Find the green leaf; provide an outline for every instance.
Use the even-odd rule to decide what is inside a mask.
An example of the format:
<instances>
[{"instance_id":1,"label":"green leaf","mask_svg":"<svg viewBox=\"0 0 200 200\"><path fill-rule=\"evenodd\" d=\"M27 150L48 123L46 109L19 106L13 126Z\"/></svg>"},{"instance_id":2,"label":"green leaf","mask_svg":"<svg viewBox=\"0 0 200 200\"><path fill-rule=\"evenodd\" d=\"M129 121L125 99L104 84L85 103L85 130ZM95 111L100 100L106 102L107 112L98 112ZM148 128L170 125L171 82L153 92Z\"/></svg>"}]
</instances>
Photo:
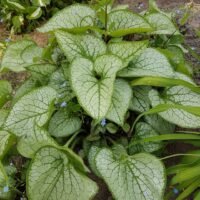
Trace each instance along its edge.
<instances>
[{"instance_id":1,"label":"green leaf","mask_svg":"<svg viewBox=\"0 0 200 200\"><path fill-rule=\"evenodd\" d=\"M200 181L198 177L197 180L193 181L181 194L177 197L177 200L183 200L190 195L194 194L194 191L198 188L199 188Z\"/></svg>"},{"instance_id":2,"label":"green leaf","mask_svg":"<svg viewBox=\"0 0 200 200\"><path fill-rule=\"evenodd\" d=\"M9 111L7 110L2 109L1 111L0 109L0 128L3 126L9 113Z\"/></svg>"},{"instance_id":3,"label":"green leaf","mask_svg":"<svg viewBox=\"0 0 200 200\"><path fill-rule=\"evenodd\" d=\"M32 0L32 2L33 6L44 7L45 7L50 4L51 0Z\"/></svg>"},{"instance_id":4,"label":"green leaf","mask_svg":"<svg viewBox=\"0 0 200 200\"><path fill-rule=\"evenodd\" d=\"M145 121L150 125L152 126L154 130L155 130L159 133L162 134L166 134L173 133L175 129L175 125L172 124L168 122L159 116L160 115L155 114L151 114L153 115L148 115L144 116Z\"/></svg>"},{"instance_id":5,"label":"green leaf","mask_svg":"<svg viewBox=\"0 0 200 200\"><path fill-rule=\"evenodd\" d=\"M144 112L139 115L134 122L132 127L131 130L131 131L133 130L135 125L143 116L147 115L156 114L162 112L164 112L170 109L175 109L182 110L188 112L188 113L198 117L200 116L200 107L194 106L185 106L177 104L169 104L169 103L167 104L161 103L147 111Z\"/></svg>"},{"instance_id":6,"label":"green leaf","mask_svg":"<svg viewBox=\"0 0 200 200\"><path fill-rule=\"evenodd\" d=\"M58 69L60 70L55 71L51 76L48 85L57 91L57 96L58 102L68 101L72 99L75 95L73 91L72 90L71 86L70 81L66 79L62 71L62 70Z\"/></svg>"},{"instance_id":7,"label":"green leaf","mask_svg":"<svg viewBox=\"0 0 200 200\"><path fill-rule=\"evenodd\" d=\"M56 98L56 91L53 89L49 87L42 87L37 89L36 89L25 95L15 104L10 113L6 121L5 126L6 130L7 130L14 134L18 136L28 135L29 134L29 130L33 129L34 125L36 124L41 127L45 125L52 113L54 108L53 106L55 98Z\"/></svg>"},{"instance_id":8,"label":"green leaf","mask_svg":"<svg viewBox=\"0 0 200 200\"><path fill-rule=\"evenodd\" d=\"M86 5L76 4L74 5L69 6L55 14L45 25L38 29L41 32L48 32L53 31L59 29L65 29L71 31L75 31L75 32L79 31L83 31L93 27L95 22L95 11Z\"/></svg>"},{"instance_id":9,"label":"green leaf","mask_svg":"<svg viewBox=\"0 0 200 200\"><path fill-rule=\"evenodd\" d=\"M10 8L11 8L18 11L24 11L26 9L23 4L15 1L7 0L6 1L6 2Z\"/></svg>"},{"instance_id":10,"label":"green leaf","mask_svg":"<svg viewBox=\"0 0 200 200\"><path fill-rule=\"evenodd\" d=\"M8 181L8 178L5 170L1 162L0 163L0 188L6 185L7 185Z\"/></svg>"},{"instance_id":11,"label":"green leaf","mask_svg":"<svg viewBox=\"0 0 200 200\"><path fill-rule=\"evenodd\" d=\"M166 134L150 137L138 140L133 141L130 145L130 146L141 143L148 142L155 142L160 141L175 140L200 140L200 136L199 135L189 134L182 134L178 133L180 134Z\"/></svg>"},{"instance_id":12,"label":"green leaf","mask_svg":"<svg viewBox=\"0 0 200 200\"><path fill-rule=\"evenodd\" d=\"M109 133L113 134L117 133L117 132L119 128L118 126L113 123L110 123L106 124L106 129Z\"/></svg>"},{"instance_id":13,"label":"green leaf","mask_svg":"<svg viewBox=\"0 0 200 200\"><path fill-rule=\"evenodd\" d=\"M42 52L42 48L38 47L33 41L25 40L21 40L23 41L18 41L14 43L10 44L6 50L2 60L1 67L1 71L5 69L8 69L12 71L17 72L24 71L26 67L27 67L33 64L33 62L34 58L39 57L41 56Z\"/></svg>"},{"instance_id":14,"label":"green leaf","mask_svg":"<svg viewBox=\"0 0 200 200\"><path fill-rule=\"evenodd\" d=\"M151 13L153 14L149 14L145 16L145 19L149 22L150 26L155 30L149 34L179 34L178 28L177 30L175 26L169 17L164 14L160 13Z\"/></svg>"},{"instance_id":15,"label":"green leaf","mask_svg":"<svg viewBox=\"0 0 200 200\"><path fill-rule=\"evenodd\" d=\"M195 196L194 200L196 200L200 199L200 192L199 189Z\"/></svg>"},{"instance_id":16,"label":"green leaf","mask_svg":"<svg viewBox=\"0 0 200 200\"><path fill-rule=\"evenodd\" d=\"M81 57L87 58L92 60L96 58L101 55L105 54L106 52L106 48L107 48L103 40L95 36L90 34L78 35L71 34L64 31L56 31L55 34L58 42L61 48L65 54L70 63L74 58Z\"/></svg>"},{"instance_id":17,"label":"green leaf","mask_svg":"<svg viewBox=\"0 0 200 200\"><path fill-rule=\"evenodd\" d=\"M108 51L113 54L118 56L122 59L124 63L124 67L126 67L129 63L132 60L136 57L137 57L147 48L148 42L148 41L144 40L146 41L141 41L127 42L129 41L113 42L108 44Z\"/></svg>"},{"instance_id":18,"label":"green leaf","mask_svg":"<svg viewBox=\"0 0 200 200\"><path fill-rule=\"evenodd\" d=\"M12 17L12 22L14 31L17 32L21 32L22 27L24 24L24 17L21 15L16 16Z\"/></svg>"},{"instance_id":19,"label":"green leaf","mask_svg":"<svg viewBox=\"0 0 200 200\"><path fill-rule=\"evenodd\" d=\"M106 118L112 121L121 126L123 126L124 125L125 117L127 111L129 107L131 98L132 98L132 90L128 83L122 79L117 79L115 82L114 86L114 90L113 94L110 108L106 116Z\"/></svg>"},{"instance_id":20,"label":"green leaf","mask_svg":"<svg viewBox=\"0 0 200 200\"><path fill-rule=\"evenodd\" d=\"M96 176L100 177L100 175L97 169L95 160L96 156L101 149L99 146L101 145L92 145L89 150L88 157L87 155L89 165L92 171Z\"/></svg>"},{"instance_id":21,"label":"green leaf","mask_svg":"<svg viewBox=\"0 0 200 200\"><path fill-rule=\"evenodd\" d=\"M49 132L52 136L59 137L64 137L69 136L77 131L81 128L82 122L80 118L74 114L69 112L70 111L65 110L61 110L57 112L56 112L51 119L49 123Z\"/></svg>"},{"instance_id":22,"label":"green leaf","mask_svg":"<svg viewBox=\"0 0 200 200\"><path fill-rule=\"evenodd\" d=\"M34 11L27 16L28 19L33 20L37 19L41 17L43 13L41 8L39 7L37 7Z\"/></svg>"},{"instance_id":23,"label":"green leaf","mask_svg":"<svg viewBox=\"0 0 200 200\"><path fill-rule=\"evenodd\" d=\"M151 87L145 86L140 86L138 87L134 87L133 90L133 96L129 106L129 109L133 111L142 112L149 110L150 106L150 101L148 96L149 92L151 89Z\"/></svg>"},{"instance_id":24,"label":"green leaf","mask_svg":"<svg viewBox=\"0 0 200 200\"><path fill-rule=\"evenodd\" d=\"M95 119L100 120L105 117L111 104L112 97L114 86L115 77L117 72L122 65L122 61L117 57L113 55L104 55L99 57L95 60L94 65L90 60L83 58L78 58L73 61L71 65L71 79L72 87L78 98L80 104L89 115Z\"/></svg>"},{"instance_id":25,"label":"green leaf","mask_svg":"<svg viewBox=\"0 0 200 200\"><path fill-rule=\"evenodd\" d=\"M199 173L200 167L198 164L197 166L191 167L181 171L175 176L172 179L171 183L174 184L180 183L188 180L199 176Z\"/></svg>"},{"instance_id":26,"label":"green leaf","mask_svg":"<svg viewBox=\"0 0 200 200\"><path fill-rule=\"evenodd\" d=\"M146 123L142 122L140 122L136 124L135 134L133 138L131 139L130 143L135 142L133 141L141 139L156 136L160 134L154 130L151 126ZM146 152L151 153L156 151L162 148L162 144L159 142L151 142L147 143L140 143L133 146L129 149L129 153L132 154L138 153L141 152Z\"/></svg>"},{"instance_id":27,"label":"green leaf","mask_svg":"<svg viewBox=\"0 0 200 200\"><path fill-rule=\"evenodd\" d=\"M183 81L187 83L183 83L180 84L184 86L184 84L186 85L187 84L187 88L188 87L192 88L191 84L192 85L194 86L192 87L196 86L196 85L193 79L190 77L184 74L177 72L175 72L174 77L174 79L180 79L180 81Z\"/></svg>"},{"instance_id":28,"label":"green leaf","mask_svg":"<svg viewBox=\"0 0 200 200\"><path fill-rule=\"evenodd\" d=\"M13 144L14 138L11 134L6 131L0 131L0 159L4 158L3 157L7 152Z\"/></svg>"},{"instance_id":29,"label":"green leaf","mask_svg":"<svg viewBox=\"0 0 200 200\"><path fill-rule=\"evenodd\" d=\"M148 1L149 5L148 11L151 13L158 13L162 12L158 7L157 2L156 4L156 0L150 0Z\"/></svg>"},{"instance_id":30,"label":"green leaf","mask_svg":"<svg viewBox=\"0 0 200 200\"><path fill-rule=\"evenodd\" d=\"M179 18L179 22L181 26L185 25L188 21L191 16L192 9L192 5L191 7L189 6L191 8L186 8L188 9L184 10L184 13L182 17L181 18L180 20Z\"/></svg>"},{"instance_id":31,"label":"green leaf","mask_svg":"<svg viewBox=\"0 0 200 200\"><path fill-rule=\"evenodd\" d=\"M171 86L180 85L190 88L192 91L200 93L200 87L195 84L190 78L182 74L178 73L176 73L177 77L172 78L156 77L145 77L134 79L131 83L132 86L148 85L150 86L163 87L167 87Z\"/></svg>"},{"instance_id":32,"label":"green leaf","mask_svg":"<svg viewBox=\"0 0 200 200\"><path fill-rule=\"evenodd\" d=\"M139 33L148 32L152 30L152 29L149 23L141 16L132 12L133 11L123 10L117 10L109 13L108 18L108 22L107 24L109 36L110 35L114 37L118 37L134 33Z\"/></svg>"},{"instance_id":33,"label":"green leaf","mask_svg":"<svg viewBox=\"0 0 200 200\"><path fill-rule=\"evenodd\" d=\"M56 69L57 68L56 65L46 63L40 64L34 64L30 66L27 67L27 70L31 72L32 78L41 82L41 83L45 83L48 82L50 76Z\"/></svg>"},{"instance_id":34,"label":"green leaf","mask_svg":"<svg viewBox=\"0 0 200 200\"><path fill-rule=\"evenodd\" d=\"M193 150L186 153L189 154L196 155L196 157L188 156L186 155L182 157L180 163L183 164L187 164L185 165L190 164L192 164L197 162L200 161L200 155L199 157L200 151L200 150Z\"/></svg>"},{"instance_id":35,"label":"green leaf","mask_svg":"<svg viewBox=\"0 0 200 200\"><path fill-rule=\"evenodd\" d=\"M96 184L82 173L78 171L64 152L51 147L45 147L36 153L36 154L30 165L27 176L27 191L29 199L34 200L42 199L45 200L50 199L54 199L65 200L66 198L69 200L73 200L77 199L86 200L92 199L95 195L98 189Z\"/></svg>"},{"instance_id":36,"label":"green leaf","mask_svg":"<svg viewBox=\"0 0 200 200\"><path fill-rule=\"evenodd\" d=\"M18 142L17 147L17 149L21 155L27 158L33 158L36 152L41 148L47 146L53 146L57 147L58 146L56 142L51 138L49 133L44 129L39 127L39 126L36 125L33 127L34 128L29 130L28 135L24 136L22 136Z\"/></svg>"},{"instance_id":37,"label":"green leaf","mask_svg":"<svg viewBox=\"0 0 200 200\"><path fill-rule=\"evenodd\" d=\"M114 199L119 200L131 200L129 199L136 200L159 200L163 199L163 195L165 187L166 178L165 177L165 170L163 164L156 158L150 154L142 153L131 156L125 155L124 154L120 157L114 154L111 150L104 148L97 154L96 159L96 165L99 172L104 180L108 186L113 195Z\"/></svg>"},{"instance_id":38,"label":"green leaf","mask_svg":"<svg viewBox=\"0 0 200 200\"><path fill-rule=\"evenodd\" d=\"M32 90L36 88L37 88L38 84L36 80L34 80L31 78L29 79L28 79L18 88L12 101L12 105L13 105L23 96L28 93Z\"/></svg>"},{"instance_id":39,"label":"green leaf","mask_svg":"<svg viewBox=\"0 0 200 200\"><path fill-rule=\"evenodd\" d=\"M185 74L191 76L192 72L192 71L191 67L187 64L184 57L184 53L182 49L180 49L182 48L176 45L168 45L167 49L158 49L163 53L166 55L166 56L170 61L175 70Z\"/></svg>"},{"instance_id":40,"label":"green leaf","mask_svg":"<svg viewBox=\"0 0 200 200\"><path fill-rule=\"evenodd\" d=\"M188 88L181 86L175 86L165 90L165 93L163 97L160 97L159 93L155 90L153 90L149 93L149 97L152 105L154 107L158 106L160 104L169 104L169 106L167 110L160 111L159 114L160 116L171 123L175 124L182 127L189 128L196 128L200 127L200 113L198 116L194 113L198 114L198 111L199 110L194 109L199 107L200 98L200 94L196 93L192 91ZM192 110L191 106L195 108ZM170 106L171 104L171 108L170 110ZM187 106L189 106L188 108L187 110ZM196 112L192 112L194 111L196 110Z\"/></svg>"},{"instance_id":41,"label":"green leaf","mask_svg":"<svg viewBox=\"0 0 200 200\"><path fill-rule=\"evenodd\" d=\"M170 78L174 76L174 71L169 62L167 58L161 53L157 50L153 48L147 48L141 55L134 59L132 61L127 68L124 69L117 74L121 77L140 77L147 76L158 77L165 77Z\"/></svg>"},{"instance_id":42,"label":"green leaf","mask_svg":"<svg viewBox=\"0 0 200 200\"><path fill-rule=\"evenodd\" d=\"M12 90L11 84L9 82L4 80L0 80L0 108L9 100L11 96Z\"/></svg>"}]
</instances>

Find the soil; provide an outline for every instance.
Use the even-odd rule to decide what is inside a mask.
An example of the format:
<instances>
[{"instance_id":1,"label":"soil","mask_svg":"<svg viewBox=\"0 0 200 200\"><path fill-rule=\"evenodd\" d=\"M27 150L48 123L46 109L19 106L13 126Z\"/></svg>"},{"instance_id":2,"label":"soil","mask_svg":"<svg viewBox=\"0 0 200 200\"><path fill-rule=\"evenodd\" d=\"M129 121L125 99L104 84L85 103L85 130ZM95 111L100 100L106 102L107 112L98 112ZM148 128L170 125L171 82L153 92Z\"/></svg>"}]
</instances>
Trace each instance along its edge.
<instances>
[{"instance_id":1,"label":"soil","mask_svg":"<svg viewBox=\"0 0 200 200\"><path fill-rule=\"evenodd\" d=\"M196 51L199 56L200 54L200 38L197 37L194 30L196 29L200 30L200 10L199 13L195 14L189 21L185 27L186 31L185 36L186 40L185 42ZM172 11L177 12L183 6L190 1L188 0L156 0L159 7L167 11ZM17 73L10 72L0 76L0 80L5 79L11 81L13 88L16 89L27 77L27 73ZM48 40L48 36L37 32L34 32L30 34L17 35L13 37L13 40L17 40L24 37L31 38L40 46L45 46ZM118 0L118 3L123 4L128 4L132 10L139 12L147 8L148 6L147 0ZM112 200L111 195L107 188L103 182L93 175L90 177L97 182L99 186L100 190L94 200ZM169 144L166 149L168 152L168 154L178 153L182 153L188 151L192 146L181 143L174 144ZM200 61L199 61L188 54L187 56L187 60L193 67L195 72L194 77L197 83L200 85ZM9 36L9 32L5 28L4 24L0 24L0 41L4 41ZM173 164L177 162L177 159L172 159L167 165ZM200 0L195 0L194 3L200 3Z\"/></svg>"},{"instance_id":2,"label":"soil","mask_svg":"<svg viewBox=\"0 0 200 200\"><path fill-rule=\"evenodd\" d=\"M20 40L24 38L31 39L36 42L38 46L43 47L48 43L48 37L46 34L37 32L36 31L29 34L13 35L12 37L12 41L15 41ZM24 81L28 76L26 72L16 73L13 72L10 72L0 75L0 80L2 79L8 80L10 81L14 90L24 82ZM4 25L0 23L0 42L3 41L9 37L9 31L7 31Z\"/></svg>"}]
</instances>

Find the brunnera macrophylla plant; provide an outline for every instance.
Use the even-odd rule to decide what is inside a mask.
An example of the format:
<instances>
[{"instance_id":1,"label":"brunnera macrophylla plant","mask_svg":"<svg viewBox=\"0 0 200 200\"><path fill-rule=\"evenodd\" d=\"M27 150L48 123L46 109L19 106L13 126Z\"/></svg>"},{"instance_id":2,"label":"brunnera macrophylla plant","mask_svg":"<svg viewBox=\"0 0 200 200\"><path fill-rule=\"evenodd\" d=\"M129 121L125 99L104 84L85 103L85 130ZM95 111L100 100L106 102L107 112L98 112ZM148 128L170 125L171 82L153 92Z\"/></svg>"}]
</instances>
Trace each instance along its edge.
<instances>
[{"instance_id":1,"label":"brunnera macrophylla plant","mask_svg":"<svg viewBox=\"0 0 200 200\"><path fill-rule=\"evenodd\" d=\"M13 149L17 147L17 152L27 160L24 174L26 178L21 180L26 182L26 194L29 200L49 199L70 200L89 200L94 198L98 191L98 184L87 175L92 172L106 183L115 200L163 200L166 184L166 175L165 168L160 158L165 144L163 140L181 139L186 140L200 140L198 135L175 133L175 125L186 128L200 128L200 90L192 79L191 70L184 59L185 50L181 45L182 37L172 20L171 15L164 13L157 8L154 1L150 0L148 10L140 14L133 13L125 6L119 6L113 7L111 2L104 0L93 6L77 4L68 7L59 12L37 31L51 34L48 46L44 48L38 47L33 41L27 40L18 41L9 45L4 54L1 64L1 73L10 70L16 72L27 71L29 77L18 89L13 96L11 84L4 80L0 80L0 160L0 192L1 198L14 199L16 184L15 175L16 171L8 166L9 156L13 155ZM126 35L132 35L131 39Z\"/></svg>"}]
</instances>

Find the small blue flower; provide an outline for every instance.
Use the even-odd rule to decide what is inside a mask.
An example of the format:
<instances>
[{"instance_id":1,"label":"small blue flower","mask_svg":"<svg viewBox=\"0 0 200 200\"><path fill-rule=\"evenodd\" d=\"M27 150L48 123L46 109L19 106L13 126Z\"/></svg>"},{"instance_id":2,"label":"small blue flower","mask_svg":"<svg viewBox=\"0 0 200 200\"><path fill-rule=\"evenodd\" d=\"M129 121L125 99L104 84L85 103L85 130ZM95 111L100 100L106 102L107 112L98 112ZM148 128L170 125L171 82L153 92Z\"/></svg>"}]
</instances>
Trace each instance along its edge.
<instances>
[{"instance_id":1,"label":"small blue flower","mask_svg":"<svg viewBox=\"0 0 200 200\"><path fill-rule=\"evenodd\" d=\"M61 103L60 106L61 107L63 108L67 106L67 103L65 101Z\"/></svg>"},{"instance_id":2,"label":"small blue flower","mask_svg":"<svg viewBox=\"0 0 200 200\"><path fill-rule=\"evenodd\" d=\"M7 186L6 185L3 189L3 192L6 193L9 191L9 187Z\"/></svg>"},{"instance_id":3,"label":"small blue flower","mask_svg":"<svg viewBox=\"0 0 200 200\"><path fill-rule=\"evenodd\" d=\"M103 128L106 124L106 119L102 119L101 124L101 125Z\"/></svg>"},{"instance_id":4,"label":"small blue flower","mask_svg":"<svg viewBox=\"0 0 200 200\"><path fill-rule=\"evenodd\" d=\"M177 195L178 193L179 195L179 190L177 188L173 188L173 193Z\"/></svg>"},{"instance_id":5,"label":"small blue flower","mask_svg":"<svg viewBox=\"0 0 200 200\"><path fill-rule=\"evenodd\" d=\"M11 41L8 37L7 39L6 37L5 42L7 42L7 43Z\"/></svg>"}]
</instances>

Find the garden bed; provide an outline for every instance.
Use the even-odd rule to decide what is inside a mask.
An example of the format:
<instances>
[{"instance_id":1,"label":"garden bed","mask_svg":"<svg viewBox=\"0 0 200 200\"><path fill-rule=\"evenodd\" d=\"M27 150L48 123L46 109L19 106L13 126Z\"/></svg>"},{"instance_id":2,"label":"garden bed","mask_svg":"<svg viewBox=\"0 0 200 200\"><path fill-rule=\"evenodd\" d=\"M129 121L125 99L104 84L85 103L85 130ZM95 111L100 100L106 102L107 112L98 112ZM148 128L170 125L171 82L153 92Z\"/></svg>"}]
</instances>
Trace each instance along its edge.
<instances>
[{"instance_id":1,"label":"garden bed","mask_svg":"<svg viewBox=\"0 0 200 200\"><path fill-rule=\"evenodd\" d=\"M200 16L195 16L190 19L188 23L182 28L185 32L186 43L200 55L200 39L195 34L194 29L200 28ZM8 72L10 73L0 76L0 80L3 79L9 80L11 82L14 89L18 88L24 80L28 77L27 73L18 73ZM178 0L174 1L170 0L159 0L158 3L159 7L169 11L179 12L181 6L182 6L189 1L183 0L182 1ZM40 46L44 46L47 44L48 38L46 34L42 34L37 32L32 33L23 35L17 35L12 37L13 40L17 40L26 37L31 38ZM167 145L165 152L169 155L176 153L184 153L194 147L179 142ZM95 176L91 174L91 178L96 181L99 185L100 191L94 200L111 200L112 198L110 193L104 183ZM147 8L147 1L127 0L117 0L121 4L129 4L130 8L138 12L143 10ZM192 56L188 54L187 56L187 60L192 66L195 72L194 77L198 85L200 85L200 62ZM9 32L5 30L4 24L0 24L0 40L4 40L8 38ZM178 158L175 158L167 161L166 165L168 166L177 163ZM195 1L200 4L200 1Z\"/></svg>"}]
</instances>

